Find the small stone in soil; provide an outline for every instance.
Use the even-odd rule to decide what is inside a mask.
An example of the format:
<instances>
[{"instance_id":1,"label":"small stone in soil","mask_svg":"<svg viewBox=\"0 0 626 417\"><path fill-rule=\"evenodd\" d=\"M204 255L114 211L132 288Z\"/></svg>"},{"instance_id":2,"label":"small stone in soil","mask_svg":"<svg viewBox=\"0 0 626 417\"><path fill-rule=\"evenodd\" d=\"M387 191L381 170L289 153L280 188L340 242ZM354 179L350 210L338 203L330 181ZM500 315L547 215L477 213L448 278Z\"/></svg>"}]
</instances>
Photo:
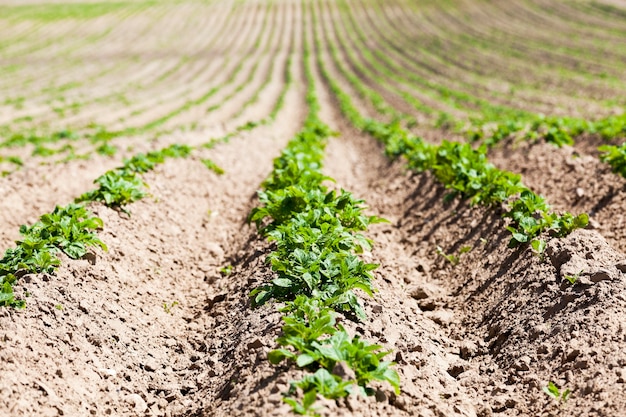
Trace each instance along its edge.
<instances>
[{"instance_id":1,"label":"small stone in soil","mask_svg":"<svg viewBox=\"0 0 626 417\"><path fill-rule=\"evenodd\" d=\"M258 338L253 341L247 344L248 349L256 349L260 348L264 346L263 342Z\"/></svg>"},{"instance_id":2,"label":"small stone in soil","mask_svg":"<svg viewBox=\"0 0 626 417\"><path fill-rule=\"evenodd\" d=\"M126 397L126 401L134 406L135 412L140 413L144 413L147 409L147 405L140 395L136 394L131 394Z\"/></svg>"},{"instance_id":3,"label":"small stone in soil","mask_svg":"<svg viewBox=\"0 0 626 417\"><path fill-rule=\"evenodd\" d=\"M153 372L157 370L158 369L158 365L154 362L150 361L148 361L143 365L145 370L149 372Z\"/></svg>"},{"instance_id":4,"label":"small stone in soil","mask_svg":"<svg viewBox=\"0 0 626 417\"><path fill-rule=\"evenodd\" d=\"M605 269L599 269L599 270L593 273L590 277L591 281L595 283L605 280L610 280L611 276L610 271L609 271Z\"/></svg>"}]
</instances>

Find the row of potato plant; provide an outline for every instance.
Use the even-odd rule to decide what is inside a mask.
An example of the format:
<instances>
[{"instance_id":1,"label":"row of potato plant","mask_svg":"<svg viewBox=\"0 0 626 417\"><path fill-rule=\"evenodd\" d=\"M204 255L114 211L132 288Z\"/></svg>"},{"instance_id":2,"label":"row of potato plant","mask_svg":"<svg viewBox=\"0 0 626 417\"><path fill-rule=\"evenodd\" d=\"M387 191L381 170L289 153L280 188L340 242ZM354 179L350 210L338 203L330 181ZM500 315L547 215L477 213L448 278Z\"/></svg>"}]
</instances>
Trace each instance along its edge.
<instances>
[{"instance_id":1,"label":"row of potato plant","mask_svg":"<svg viewBox=\"0 0 626 417\"><path fill-rule=\"evenodd\" d=\"M475 150L469 144L445 141L439 145L429 144L402 128L399 121L387 123L364 117L354 105L351 98L330 75L319 53L316 61L324 78L337 99L342 113L355 127L373 136L385 145L387 155L391 157L405 157L410 168L418 172L429 170L450 192L446 198L458 197L469 199L471 203L495 207L505 205L503 216L510 219L507 229L511 232L510 247L533 241L533 246L538 249L543 248L544 242L535 238L546 231L555 236L563 236L580 227L585 227L588 222L588 215L583 213L577 216L568 213L558 214L553 211L543 197L539 196L522 184L520 175L498 169L488 162L485 145ZM317 49L321 51L319 39L316 32L315 40Z\"/></svg>"},{"instance_id":2,"label":"row of potato plant","mask_svg":"<svg viewBox=\"0 0 626 417\"><path fill-rule=\"evenodd\" d=\"M268 359L274 365L287 359L292 360L298 367L312 372L292 383L284 399L297 414L317 415L314 405L318 395L330 399L345 397L355 392L370 395L374 393L369 384L374 381L388 381L399 395L399 376L392 368L393 362L382 360L389 352L383 351L381 346L364 341L357 335L352 337L338 321L338 313L354 320L363 320L367 316L354 290L359 289L372 296L374 291L372 270L378 265L363 262L357 255L371 248L372 242L361 234L372 223L381 222L380 217L364 215L363 200L356 199L347 191L330 191L323 183L329 179L321 170L327 138L334 133L318 117L319 106L310 65L310 52L305 41L305 72L308 82L307 99L309 114L301 131L297 134L274 162L274 170L259 193L261 205L251 212L249 219L256 223L261 234L276 244L276 249L267 257L276 277L251 291L253 306L261 305L272 299L284 303L280 310L284 315L281 335L277 339L280 348L269 352ZM351 369L352 377L334 372L339 363ZM303 394L301 402L294 397L299 389Z\"/></svg>"},{"instance_id":3,"label":"row of potato plant","mask_svg":"<svg viewBox=\"0 0 626 417\"><path fill-rule=\"evenodd\" d=\"M16 299L13 290L13 286L19 278L27 274L46 273L52 275L60 265L59 253L62 252L72 259L82 258L90 247L98 246L107 251L107 247L98 237L96 231L103 228L103 221L91 213L84 205L90 201L99 201L108 206L120 208L145 196L145 185L138 175L149 171L168 158L188 156L192 148L184 145L172 145L161 150L137 155L126 161L122 167L109 171L94 181L99 185L97 189L84 194L65 207L57 206L51 213L42 215L38 222L30 226L20 226L21 239L16 242L16 247L7 249L0 263L0 306L25 307L25 301Z\"/></svg>"},{"instance_id":4,"label":"row of potato plant","mask_svg":"<svg viewBox=\"0 0 626 417\"><path fill-rule=\"evenodd\" d=\"M65 129L49 132L44 132L36 128L14 132L7 126L0 127L0 137L4 138L0 143L0 147L22 147L30 144L34 145L33 156L50 156L67 152L68 156L62 161L74 159L86 159L90 157L89 153L80 155L74 154L74 149L70 142L86 139L95 144L95 152L102 154L113 154L117 150L109 144L110 140L123 136L133 136L143 134L152 131L179 114L191 108L202 104L226 87L234 82L237 76L243 68L245 63L251 58L251 54L244 54L226 81L218 86L212 87L208 92L198 99L190 100L167 114L140 126L133 126L114 131L110 131L101 126L92 123L79 130ZM245 85L251 81L257 65L250 71L250 76L237 87L235 91L241 91ZM16 158L7 158L8 162L12 162L15 166L13 170L6 172L6 176L22 165ZM265 33L268 19L267 15L261 28L261 34ZM52 148L47 145L54 144L63 141L64 145L60 148ZM212 107L211 111L220 106L234 95L230 95L219 104ZM254 45L256 50L260 46L261 36L260 34ZM267 43L271 40L274 29L273 27ZM272 4L268 4L268 14L272 8ZM265 48L267 54L269 48ZM160 135L167 132L159 132Z\"/></svg>"},{"instance_id":5,"label":"row of potato plant","mask_svg":"<svg viewBox=\"0 0 626 417\"><path fill-rule=\"evenodd\" d=\"M454 100L453 106L469 111L478 110L478 114L470 117L469 121L457 120L448 113L440 112L436 124L441 127L453 127L466 136L469 140L484 143L489 146L493 146L503 139L514 136L527 140L542 140L560 146L574 144L574 138L583 134L598 135L604 139L609 140L626 136L626 114L608 116L594 121L580 118L547 116L501 105L494 105L486 100L475 97L467 93L451 89L421 78L413 72L409 73L377 49L370 50L359 48L360 54L368 60L368 64L382 72L385 76L404 83L419 83L413 87L432 89L438 92L445 101ZM341 2L339 8L350 17L353 33L363 42L364 35L355 23L345 2ZM419 105L415 109L431 115L433 110ZM365 66L360 66L359 71L367 70ZM378 42L389 42L385 38ZM388 50L391 45L383 44ZM379 76L375 81L381 81ZM398 89L393 89L398 93Z\"/></svg>"},{"instance_id":6,"label":"row of potato plant","mask_svg":"<svg viewBox=\"0 0 626 417\"><path fill-rule=\"evenodd\" d=\"M63 252L72 259L79 259L85 255L89 247L98 246L106 250L106 245L97 237L96 230L103 228L103 221L88 211L84 205L89 202L98 201L108 206L124 210L125 206L146 196L147 192L146 185L139 175L149 171L169 158L189 157L194 148L187 145L174 144L160 150L138 154L126 160L121 167L108 171L94 181L98 188L83 194L72 203L64 207L57 206L50 214L43 215L38 222L31 226L24 226L20 228L21 239L16 242L16 248L8 248L0 262L0 306L25 307L25 301L16 299L13 290L13 286L19 278L27 274L42 273L52 274L60 264L58 253ZM217 144L227 142L234 136L244 131L250 131L259 126L272 123L284 105L284 98L293 81L291 73L291 58L289 56L285 70L285 83L269 115L260 121L251 121L241 125L223 137L209 140L201 147L212 148ZM222 169L207 158L200 161L218 174L223 173Z\"/></svg>"},{"instance_id":7,"label":"row of potato plant","mask_svg":"<svg viewBox=\"0 0 626 417\"><path fill-rule=\"evenodd\" d=\"M611 166L613 172L618 174L625 178L626 178L626 143L622 143L624 144L618 146L614 145L604 145L598 148L601 152L600 159Z\"/></svg>"},{"instance_id":8,"label":"row of potato plant","mask_svg":"<svg viewBox=\"0 0 626 417\"><path fill-rule=\"evenodd\" d=\"M593 121L580 118L545 116L541 114L535 114L522 117L511 118L493 117L486 116L472 121L469 127L462 128L466 136L472 141L478 141L493 146L503 139L510 137L518 137L527 140L535 140L542 139L557 146L573 145L575 137L585 134L597 135L606 140L626 137L626 114L610 116Z\"/></svg>"}]
</instances>

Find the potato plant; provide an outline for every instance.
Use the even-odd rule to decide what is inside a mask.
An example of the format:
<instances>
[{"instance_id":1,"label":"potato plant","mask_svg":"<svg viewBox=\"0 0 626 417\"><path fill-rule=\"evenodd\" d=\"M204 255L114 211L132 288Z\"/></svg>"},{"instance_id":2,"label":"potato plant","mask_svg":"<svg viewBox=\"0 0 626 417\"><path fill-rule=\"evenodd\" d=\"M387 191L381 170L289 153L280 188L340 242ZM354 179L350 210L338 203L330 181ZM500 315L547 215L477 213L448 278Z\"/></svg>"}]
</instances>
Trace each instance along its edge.
<instances>
[{"instance_id":1,"label":"potato plant","mask_svg":"<svg viewBox=\"0 0 626 417\"><path fill-rule=\"evenodd\" d=\"M450 191L446 198L459 197L465 199L469 199L471 203L494 207L505 206L503 217L512 219L507 228L511 233L509 246L514 247L520 244L529 243L543 232L548 232L557 236L563 236L578 228L587 226L589 216L585 213L575 216L567 212L561 215L553 212L543 197L535 194L521 183L521 176L496 168L487 161L485 145L475 150L470 144L444 141L439 145L430 144L404 130L398 121L387 123L363 117L353 103L351 98L329 74L321 57L317 55L317 62L322 74L339 102L339 107L344 115L356 128L369 134L384 144L387 155L393 158L401 157L405 158L410 168L418 172L431 171L440 182Z\"/></svg>"},{"instance_id":2,"label":"potato plant","mask_svg":"<svg viewBox=\"0 0 626 417\"><path fill-rule=\"evenodd\" d=\"M84 256L90 247L96 246L106 250L107 246L99 239L95 231L104 227L101 219L92 215L82 204L71 204L64 207L57 206L51 213L43 215L38 222L30 226L23 225L20 229L21 239L17 241L16 248L8 248L0 262L0 306L24 307L25 302L14 297L13 286L17 280L25 274L38 273L53 274L60 264L58 253L63 252L72 259L78 259Z\"/></svg>"},{"instance_id":3,"label":"potato plant","mask_svg":"<svg viewBox=\"0 0 626 417\"><path fill-rule=\"evenodd\" d=\"M626 143L619 146L609 145L604 145L598 148L601 153L600 159L604 162L610 165L613 172L617 173L623 177L626 177Z\"/></svg>"},{"instance_id":4,"label":"potato plant","mask_svg":"<svg viewBox=\"0 0 626 417\"><path fill-rule=\"evenodd\" d=\"M378 265L363 262L357 254L370 249L372 242L361 234L370 224L382 221L379 217L363 215L363 200L355 199L350 193L329 191L323 183L328 179L321 171L326 139L334 133L318 117L319 105L310 66L310 52L305 42L305 71L308 81L307 100L309 111L304 127L289 143L287 147L274 162L274 170L259 193L261 205L251 212L249 220L255 222L261 233L276 244L276 250L269 255L268 260L275 274L274 278L251 291L253 307L273 300L284 301L282 335L276 340L281 348L271 351L267 358L273 365L289 359L299 367L313 372L300 380L293 382L285 400L297 414L316 415L314 405L317 395L334 400L354 393L374 394L368 383L376 380L388 382L399 395L400 379L391 362L382 360L389 352L383 351L381 346L365 342L358 336L352 336L336 320L338 312L353 320L366 320L365 312L354 290L358 288L371 296L374 292L372 271ZM353 371L354 377L336 374L334 370L337 363L342 363ZM299 390L303 393L302 401L293 398Z\"/></svg>"}]
</instances>

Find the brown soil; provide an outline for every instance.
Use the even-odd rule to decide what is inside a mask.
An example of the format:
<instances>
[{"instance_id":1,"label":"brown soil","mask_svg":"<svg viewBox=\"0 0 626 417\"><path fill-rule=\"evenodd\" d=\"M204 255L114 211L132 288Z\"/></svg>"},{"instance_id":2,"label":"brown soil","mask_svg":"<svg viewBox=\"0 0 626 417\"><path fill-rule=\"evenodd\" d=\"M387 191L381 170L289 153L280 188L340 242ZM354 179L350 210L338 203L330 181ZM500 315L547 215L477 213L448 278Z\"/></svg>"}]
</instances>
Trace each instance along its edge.
<instances>
[{"instance_id":1,"label":"brown soil","mask_svg":"<svg viewBox=\"0 0 626 417\"><path fill-rule=\"evenodd\" d=\"M125 16L118 29L84 47L67 37L73 28L89 35L115 26L109 14L96 18L97 26L65 20L34 27L14 22L16 33L1 29L2 36L24 37L6 50L6 63L28 61L34 66L17 73L13 89L9 77L0 76L2 97L17 97L22 87L35 95L20 109L0 104L0 123L32 114L32 125L69 123L79 129L93 117L123 126L145 124L187 105L166 122L167 130L120 137L111 142L124 149L117 156L55 164L29 157L31 149L1 149L0 155L22 155L25 167L0 180L0 243L4 249L19 237L18 228L92 188L92 180L131 155L175 143L200 144L234 130L239 124L266 118L285 84L287 57L292 56L292 84L276 122L234 136L230 142L196 152L190 159L172 159L144 176L151 196L129 206L130 215L95 203L89 208L105 222L100 236L110 249L81 260L64 259L56 275L26 275L15 288L28 304L24 310L0 308L0 416L283 416L292 413L281 397L300 372L290 365L271 366L266 354L275 347L281 321L276 305L250 308L249 290L273 275L264 259L272 248L245 220L257 201L255 193L272 168L272 161L300 127L304 117L303 26L312 40L311 20L297 1L280 0L268 11L265 2L169 3ZM367 322L342 321L348 330L390 350L402 382L402 394L396 395L385 385L375 385L376 396L321 402L323 416L621 416L626 408L626 283L625 182L597 160L597 138L580 138L576 147L558 149L550 145L506 142L490 152L490 160L499 167L523 174L524 182L558 209L590 213L591 227L550 241L542 257L528 248L510 249L501 213L456 200L444 203L445 189L429 174L412 174L402 161L388 161L379 143L349 127L317 67L313 67L322 119L342 135L329 141L323 170L337 182L328 186L346 189L366 200L370 212L390 220L366 232L376 245L366 260L378 263L375 298L364 297ZM78 113L56 118L46 106L55 74L69 81L83 69L92 79L67 91L68 97L86 102ZM358 46L347 37L338 9L315 4L329 42L343 36L345 48ZM321 54L329 69L366 115L375 116L375 110L356 94L324 49L311 52ZM406 103L373 80L362 77L398 110L410 111ZM96 55L102 45L102 59L117 57L110 73L78 58ZM52 52L37 48L44 33L61 39L55 50L67 53L56 60ZM543 391L550 381L572 393L567 402L558 402ZM126 75L127 81L116 86L116 91L129 91L130 105L120 108L109 88ZM447 133L418 125L419 132L436 143ZM206 169L199 159L209 158L226 170L221 177ZM214 16L232 13L229 32ZM227 78L240 62L242 71L227 86ZM257 100L239 112L268 78ZM411 13L409 5L398 1L398 14ZM123 34L140 41L125 48ZM360 10L356 17L367 23L373 17ZM199 98L214 88L219 88L206 103ZM205 110L216 103L224 106L210 114ZM76 69L62 61L73 56ZM258 61L255 77L245 82ZM356 70L347 58L344 66Z\"/></svg>"}]
</instances>

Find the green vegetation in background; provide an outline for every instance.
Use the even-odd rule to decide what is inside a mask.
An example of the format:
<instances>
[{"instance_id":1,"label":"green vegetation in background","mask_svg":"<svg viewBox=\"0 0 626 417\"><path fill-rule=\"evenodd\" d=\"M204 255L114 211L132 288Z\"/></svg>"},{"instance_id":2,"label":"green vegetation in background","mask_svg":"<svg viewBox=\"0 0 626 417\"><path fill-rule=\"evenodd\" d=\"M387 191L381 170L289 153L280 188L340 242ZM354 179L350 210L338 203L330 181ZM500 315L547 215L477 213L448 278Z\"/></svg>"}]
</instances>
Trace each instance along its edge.
<instances>
[{"instance_id":1,"label":"green vegetation in background","mask_svg":"<svg viewBox=\"0 0 626 417\"><path fill-rule=\"evenodd\" d=\"M626 136L626 114L610 116L594 121L579 118L546 116L501 105L495 105L486 100L475 97L465 92L451 89L445 86L434 83L406 70L377 49L370 51L365 48L360 51L371 65L386 76L405 84L408 80L421 88L425 87L440 94L440 99L458 108L474 114L468 121L457 119L444 112L438 112L436 127L451 128L466 136L470 140L493 146L505 138L517 135L526 140L544 140L557 146L572 145L576 136L586 133L599 135L606 140ZM339 6L343 13L348 14L354 34L364 43L366 38L362 30L355 21L346 2L342 1ZM385 38L385 45L402 53L402 49ZM431 114L430 109L425 109L421 106L415 106L417 110L426 114ZM380 103L373 103L376 108L380 107ZM366 68L360 67L360 71Z\"/></svg>"},{"instance_id":2,"label":"green vegetation in background","mask_svg":"<svg viewBox=\"0 0 626 417\"><path fill-rule=\"evenodd\" d=\"M0 19L25 20L36 20L46 22L67 19L91 19L129 7L136 8L140 8L146 5L155 4L155 1L141 1L137 2L108 2L86 3L60 3L38 4L14 5L4 5L0 6Z\"/></svg>"},{"instance_id":3,"label":"green vegetation in background","mask_svg":"<svg viewBox=\"0 0 626 417\"><path fill-rule=\"evenodd\" d=\"M626 143L619 146L607 145L602 146L598 148L601 153L600 157L601 161L608 163L611 167L613 172L618 174L625 178L626 178Z\"/></svg>"},{"instance_id":4,"label":"green vegetation in background","mask_svg":"<svg viewBox=\"0 0 626 417\"><path fill-rule=\"evenodd\" d=\"M388 157L405 157L410 168L418 172L430 170L442 184L451 191L446 198L460 197L469 200L473 204L495 207L506 206L503 216L512 220L507 228L512 234L509 246L513 247L525 243L530 243L546 231L555 236L565 236L575 229L586 226L588 222L587 214L573 215L569 213L559 214L553 212L543 197L537 195L523 185L519 175L498 169L488 162L486 155L487 147L473 149L469 144L444 141L441 145L428 144L402 128L398 120L390 123L385 123L363 117L353 103L351 97L342 90L338 84L330 75L320 54L317 54L317 64L323 76L338 100L341 112L356 128L369 134L383 143ZM318 32L315 30L315 44L318 51L322 50ZM312 21L316 21L314 12Z\"/></svg>"}]
</instances>

